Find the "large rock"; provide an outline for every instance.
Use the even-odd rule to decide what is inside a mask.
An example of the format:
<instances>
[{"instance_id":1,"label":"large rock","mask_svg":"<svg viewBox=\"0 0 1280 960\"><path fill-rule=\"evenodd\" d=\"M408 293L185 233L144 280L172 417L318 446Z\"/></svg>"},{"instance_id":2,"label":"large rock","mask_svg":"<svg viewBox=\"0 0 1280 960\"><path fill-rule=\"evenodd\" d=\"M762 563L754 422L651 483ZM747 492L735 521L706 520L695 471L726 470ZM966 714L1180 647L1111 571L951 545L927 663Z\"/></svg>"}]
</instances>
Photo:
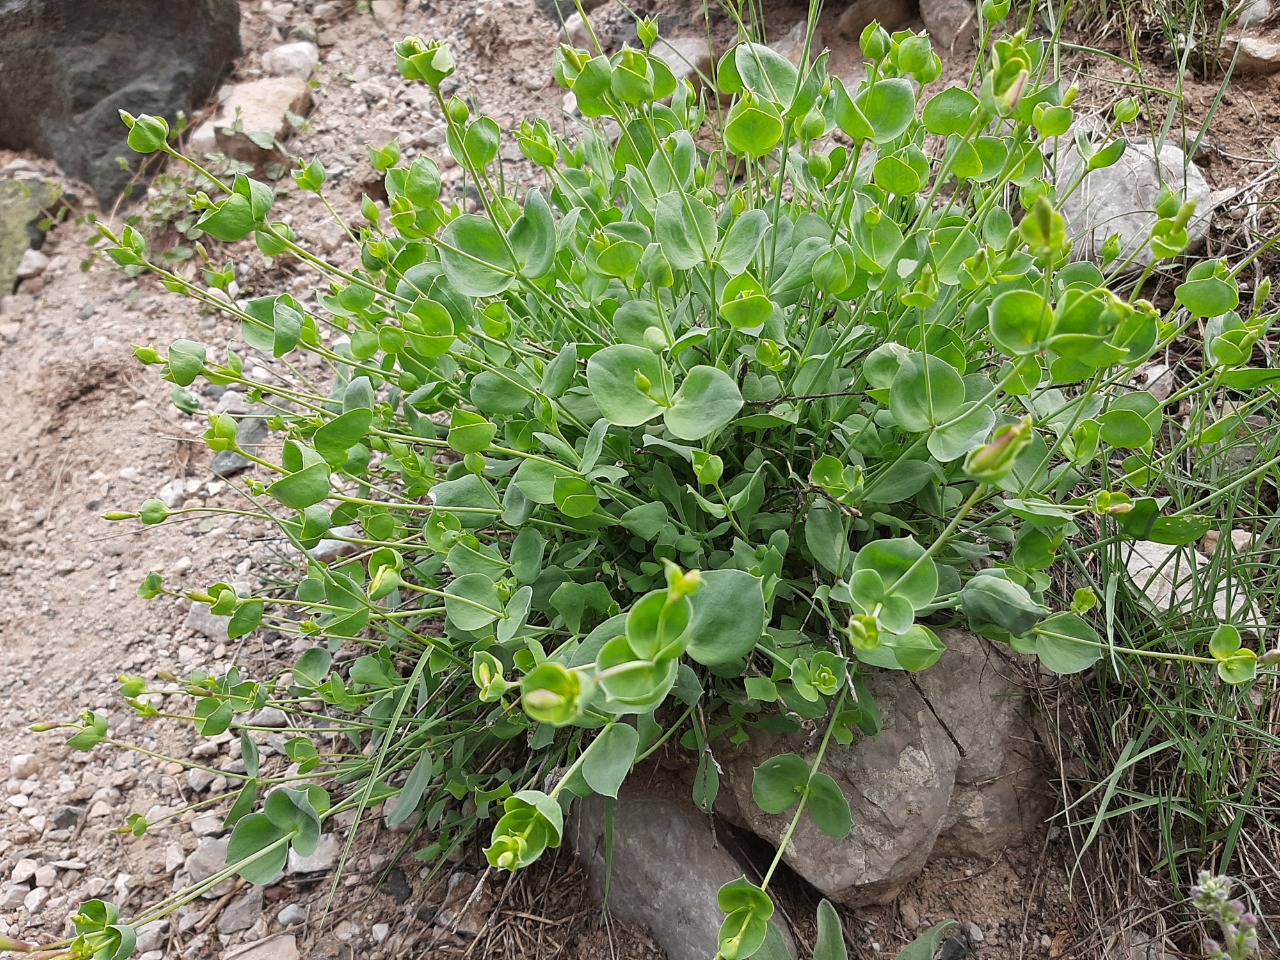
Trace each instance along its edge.
<instances>
[{"instance_id":1,"label":"large rock","mask_svg":"<svg viewBox=\"0 0 1280 960\"><path fill-rule=\"evenodd\" d=\"M18 279L24 258L30 250L39 246L44 238L38 223L54 213L60 191L56 185L37 179L0 180L0 298L12 293Z\"/></svg>"},{"instance_id":2,"label":"large rock","mask_svg":"<svg viewBox=\"0 0 1280 960\"><path fill-rule=\"evenodd\" d=\"M1075 243L1073 254L1077 259L1099 259L1105 240L1112 234L1120 235L1121 261L1133 255L1133 266L1140 268L1150 264L1152 255L1147 239L1157 219L1154 208L1162 185L1167 184L1186 199L1196 202L1196 212L1187 227L1192 246L1203 239L1209 227L1212 190L1203 175L1178 146L1166 142L1158 152L1151 140L1130 140L1121 159L1111 166L1089 172L1078 185L1085 166L1071 135L1060 138L1056 156L1055 182L1060 195L1066 194L1061 210L1067 220L1068 232Z\"/></svg>"},{"instance_id":3,"label":"large rock","mask_svg":"<svg viewBox=\"0 0 1280 960\"><path fill-rule=\"evenodd\" d=\"M117 111L164 115L172 121L180 110L189 113L211 93L223 72L240 52L239 4L234 0L0 0L0 147L32 151L56 159L65 172L88 183L102 200L114 199L130 181L133 173L120 167L116 158L137 159L127 146L127 132Z\"/></svg>"},{"instance_id":4,"label":"large rock","mask_svg":"<svg viewBox=\"0 0 1280 960\"><path fill-rule=\"evenodd\" d=\"M948 629L939 635L949 649L933 668L914 676L894 671L873 671L866 682L884 720L878 737L857 739L850 746L830 745L821 769L836 780L850 803L854 828L845 840L834 840L819 831L809 817L803 817L784 856L788 864L829 898L851 905L886 903L935 856L990 858L1038 830L1044 811L1029 700L985 640L964 632ZM766 815L753 802L751 788L754 768L773 756L789 752L811 757L816 746L803 736L754 735L744 747L716 752L725 772L718 810L776 845L790 822L791 814Z\"/></svg>"},{"instance_id":5,"label":"large rock","mask_svg":"<svg viewBox=\"0 0 1280 960\"><path fill-rule=\"evenodd\" d=\"M612 874L606 864L605 836L606 802L599 796L579 801L568 824L567 839L586 868L597 896L603 896L607 877L609 882L609 908L614 917L649 931L671 960L705 960L716 953L718 932L725 916L716 902L719 887L744 875L743 867L717 841L708 818L688 805L624 788L613 810ZM790 933L777 926L789 946Z\"/></svg>"}]
</instances>

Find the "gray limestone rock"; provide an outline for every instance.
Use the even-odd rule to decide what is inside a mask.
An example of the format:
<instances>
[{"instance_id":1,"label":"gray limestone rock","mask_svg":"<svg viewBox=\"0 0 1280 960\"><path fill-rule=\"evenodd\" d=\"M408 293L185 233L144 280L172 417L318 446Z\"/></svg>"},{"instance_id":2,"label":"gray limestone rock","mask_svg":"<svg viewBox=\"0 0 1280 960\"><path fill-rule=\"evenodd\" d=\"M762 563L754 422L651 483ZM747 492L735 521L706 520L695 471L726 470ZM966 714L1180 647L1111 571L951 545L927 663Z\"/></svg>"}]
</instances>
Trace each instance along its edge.
<instances>
[{"instance_id":1,"label":"gray limestone rock","mask_svg":"<svg viewBox=\"0 0 1280 960\"><path fill-rule=\"evenodd\" d=\"M744 875L742 865L717 841L708 818L689 805L624 789L614 807L612 865L608 904L611 912L624 921L647 929L671 960L705 960L716 953L717 935L724 916L717 903L718 888ZM567 838L590 875L596 896L603 895L606 877L605 846L606 803L598 796L579 801L566 828ZM790 934L779 927L785 941L790 941Z\"/></svg>"},{"instance_id":2,"label":"gray limestone rock","mask_svg":"<svg viewBox=\"0 0 1280 960\"><path fill-rule=\"evenodd\" d=\"M944 630L939 636L949 649L935 666L915 676L896 671L873 671L866 682L884 720L880 735L829 747L821 769L836 780L850 803L854 827L845 840L834 840L819 831L810 818L803 817L784 858L797 872L831 899L852 905L890 902L903 884L915 877L932 856L990 857L1039 829L1043 814L1030 706L1022 688L1008 677L1009 666L989 651L987 641L962 631ZM776 845L787 826L791 815L766 815L753 803L751 787L754 768L771 757L788 752L811 756L816 746L801 736L755 735L743 747L716 752L725 770L717 810Z\"/></svg>"}]
</instances>

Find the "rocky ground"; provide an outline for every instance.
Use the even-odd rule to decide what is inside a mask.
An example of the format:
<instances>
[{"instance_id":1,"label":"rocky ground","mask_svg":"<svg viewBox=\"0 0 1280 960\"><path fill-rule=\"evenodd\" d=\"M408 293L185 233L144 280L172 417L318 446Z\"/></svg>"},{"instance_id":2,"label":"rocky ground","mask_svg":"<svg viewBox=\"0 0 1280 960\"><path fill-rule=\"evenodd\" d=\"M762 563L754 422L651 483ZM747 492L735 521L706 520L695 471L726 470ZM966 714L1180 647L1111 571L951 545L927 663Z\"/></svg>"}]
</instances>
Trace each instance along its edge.
<instances>
[{"instance_id":1,"label":"rocky ground","mask_svg":"<svg viewBox=\"0 0 1280 960\"><path fill-rule=\"evenodd\" d=\"M19 265L17 292L0 300L0 532L0 681L10 692L0 723L8 766L0 807L0 933L42 942L61 938L78 903L93 896L113 899L127 916L223 865L226 838L218 812L230 778L244 769L237 738L199 740L188 725L145 723L130 716L115 692L120 674L175 675L237 663L260 676L272 676L301 649L292 638L262 631L235 643L201 608L136 598L135 587L150 570L183 589L266 577L290 561L270 529L235 516L123 532L99 517L157 494L171 504L236 506L235 479L217 474L199 437L204 424L173 407L165 385L131 358L131 346L189 337L220 345L237 336L233 325L91 257L92 215L117 224L130 208L98 209L88 192L36 157L0 153L0 180L63 183L63 221ZM407 158L424 151L443 161L443 125L424 91L407 86L396 73L389 46L406 33L450 39L461 67L459 92L478 101L503 125L530 116L565 117L563 92L550 81L549 61L560 32L551 0L490 0L453 4L373 0L368 13L343 0L242 3L244 55L232 79L241 92L209 110L268 109L296 155L323 157L339 213L355 214L362 193L377 191L365 148L399 138ZM597 926L582 872L565 857L508 888L481 876L470 854L431 883L417 860L393 861L403 839L373 823L361 832L334 887L329 885L351 824L339 823L313 858L292 864L282 881L266 890L230 883L142 933L138 947L145 960L437 956L656 957L659 947L634 928ZM1056 840L1003 853L991 863L939 861L891 907L859 912L848 927L863 956L877 956L937 920L954 916L964 921L954 955L1058 957L1082 928L1067 903L1066 853ZM1251 80L1222 108L1205 146L1206 187L1220 203L1210 241L1222 249L1243 244L1266 223L1255 202L1274 184L1274 150L1259 104L1276 95L1275 79ZM300 237L340 263L356 254L314 198L294 191L279 207ZM137 748L72 752L57 733L31 733L32 722L72 720L86 709L109 712L112 736ZM303 299L311 279L291 265L254 256L237 263L237 284L243 296L286 290ZM852 20L902 9L895 3L861 1L823 21L838 69L853 69ZM1081 56L1074 66L1088 95L1106 103L1118 78L1113 63ZM278 717L258 716L253 736L268 763L286 766ZM1190 83L1187 101L1193 123L1210 109L1214 85ZM597 26L621 38L628 28L617 0L599 9ZM255 144L219 142L206 126L195 142L257 160ZM668 35L694 37L696 13L671 12L662 23ZM161 210L175 210L180 183L162 178L151 191ZM781 3L769 12L781 37L804 11ZM132 812L158 824L140 838L120 829ZM241 410L244 399L229 391L206 398L223 410ZM796 926L802 935L813 904L799 894ZM151 229L177 248L184 240L152 220ZM187 705L175 695L156 704L180 714ZM195 759L202 767L188 771L167 757ZM528 176L513 152L507 175ZM460 190L459 171L445 169L448 181Z\"/></svg>"}]
</instances>

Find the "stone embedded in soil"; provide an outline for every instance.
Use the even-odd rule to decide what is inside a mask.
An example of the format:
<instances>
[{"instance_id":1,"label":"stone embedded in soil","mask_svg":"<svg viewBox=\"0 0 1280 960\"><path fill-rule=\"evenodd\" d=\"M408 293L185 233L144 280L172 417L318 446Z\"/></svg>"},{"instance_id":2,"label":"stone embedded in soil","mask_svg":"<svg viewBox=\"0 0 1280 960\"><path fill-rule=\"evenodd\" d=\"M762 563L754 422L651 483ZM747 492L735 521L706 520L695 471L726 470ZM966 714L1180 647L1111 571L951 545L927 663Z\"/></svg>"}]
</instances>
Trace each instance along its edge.
<instances>
[{"instance_id":1,"label":"stone embedded in soil","mask_svg":"<svg viewBox=\"0 0 1280 960\"><path fill-rule=\"evenodd\" d=\"M18 861L10 875L10 883L17 885L26 884L33 879L40 865L34 858L23 858Z\"/></svg>"},{"instance_id":2,"label":"stone embedded in soil","mask_svg":"<svg viewBox=\"0 0 1280 960\"><path fill-rule=\"evenodd\" d=\"M23 905L25 898L31 890L28 886L20 884L7 884L0 896L0 910L8 913L16 910Z\"/></svg>"},{"instance_id":3,"label":"stone embedded in soil","mask_svg":"<svg viewBox=\"0 0 1280 960\"><path fill-rule=\"evenodd\" d=\"M227 935L248 929L255 924L263 909L263 893L261 887L253 887L246 893L230 902L219 915L217 923L218 932L223 935Z\"/></svg>"},{"instance_id":4,"label":"stone embedded in soil","mask_svg":"<svg viewBox=\"0 0 1280 960\"><path fill-rule=\"evenodd\" d=\"M1241 38L1235 44L1229 41L1224 44L1223 57L1228 63L1235 56L1235 73L1255 76L1272 74L1280 71L1280 41L1275 38L1249 36Z\"/></svg>"},{"instance_id":5,"label":"stone embedded in soil","mask_svg":"<svg viewBox=\"0 0 1280 960\"><path fill-rule=\"evenodd\" d=\"M41 763L38 757L32 754L20 754L11 758L10 763L11 776L20 779L26 779L35 775L41 770Z\"/></svg>"},{"instance_id":6,"label":"stone embedded in soil","mask_svg":"<svg viewBox=\"0 0 1280 960\"><path fill-rule=\"evenodd\" d=\"M376 22L384 28L390 28L398 25L403 15L403 0L371 0L370 10Z\"/></svg>"},{"instance_id":7,"label":"stone embedded in soil","mask_svg":"<svg viewBox=\"0 0 1280 960\"><path fill-rule=\"evenodd\" d=\"M221 960L301 960L296 939L293 935L279 935L263 940L232 948L222 954Z\"/></svg>"},{"instance_id":8,"label":"stone embedded in soil","mask_svg":"<svg viewBox=\"0 0 1280 960\"><path fill-rule=\"evenodd\" d=\"M83 807L66 805L55 808L50 820L51 825L56 829L70 829L76 826L85 811Z\"/></svg>"},{"instance_id":9,"label":"stone embedded in soil","mask_svg":"<svg viewBox=\"0 0 1280 960\"><path fill-rule=\"evenodd\" d=\"M869 674L867 684L884 720L877 737L859 737L849 746L831 745L823 761L823 771L833 777L849 801L854 825L847 839L834 840L821 833L809 818L802 818L784 857L789 866L831 899L853 906L890 902L905 883L917 876L931 857L996 858L1004 848L1026 843L1040 828L1044 812L1030 705L1024 689L1007 677L1013 670L985 640L958 630L943 630L938 634L948 649L936 665L917 676L885 669ZM716 756L724 768L717 811L776 845L791 818L764 814L753 802L752 777L755 768L771 757L790 752L811 758L814 747L801 735L754 734L747 745L717 748ZM966 752L962 757L952 740L953 735Z\"/></svg>"},{"instance_id":10,"label":"stone embedded in soil","mask_svg":"<svg viewBox=\"0 0 1280 960\"><path fill-rule=\"evenodd\" d=\"M36 887L29 891L23 899L23 907L31 914L36 914L40 912L49 901L50 895L46 888Z\"/></svg>"},{"instance_id":11,"label":"stone embedded in soil","mask_svg":"<svg viewBox=\"0 0 1280 960\"><path fill-rule=\"evenodd\" d=\"M202 153L222 152L230 158L253 164L264 163L279 155L274 142L287 140L293 130L289 115L304 116L311 105L311 91L306 81L296 77L267 77L225 87L219 94L220 104L216 115L191 134L190 146L194 151Z\"/></svg>"},{"instance_id":12,"label":"stone embedded in soil","mask_svg":"<svg viewBox=\"0 0 1280 960\"><path fill-rule=\"evenodd\" d=\"M137 931L136 951L143 954L156 950L161 949L164 944L171 922L167 919L159 919L139 927Z\"/></svg>"},{"instance_id":13,"label":"stone embedded in soil","mask_svg":"<svg viewBox=\"0 0 1280 960\"><path fill-rule=\"evenodd\" d=\"M288 875L328 872L336 866L342 850L342 842L334 833L327 833L322 835L316 848L310 855L303 857L291 848L288 855L288 863L286 871Z\"/></svg>"},{"instance_id":14,"label":"stone embedded in soil","mask_svg":"<svg viewBox=\"0 0 1280 960\"><path fill-rule=\"evenodd\" d=\"M192 883L200 883L210 878L227 866L226 856L230 838L203 837L193 852L185 859L185 870Z\"/></svg>"},{"instance_id":15,"label":"stone embedded in soil","mask_svg":"<svg viewBox=\"0 0 1280 960\"><path fill-rule=\"evenodd\" d=\"M34 877L35 886L46 888L51 888L56 884L58 877L58 873L57 869L50 865L44 865L36 870Z\"/></svg>"},{"instance_id":16,"label":"stone embedded in soil","mask_svg":"<svg viewBox=\"0 0 1280 960\"><path fill-rule=\"evenodd\" d=\"M24 252L16 270L16 275L19 280L26 280L34 278L42 274L48 268L50 261L49 257L37 250L29 249Z\"/></svg>"},{"instance_id":17,"label":"stone embedded in soil","mask_svg":"<svg viewBox=\"0 0 1280 960\"><path fill-rule=\"evenodd\" d=\"M603 895L607 874L609 878L609 909L622 921L646 928L672 960L704 960L717 952L717 932L724 918L716 900L719 887L743 875L743 867L717 842L709 818L689 806L624 788L614 807L612 868L605 861L605 803L602 797L591 797L576 803L565 836L586 868L597 896Z\"/></svg>"},{"instance_id":18,"label":"stone embedded in soil","mask_svg":"<svg viewBox=\"0 0 1280 960\"><path fill-rule=\"evenodd\" d=\"M926 29L940 54L944 56L953 51L963 53L974 44L978 30L978 17L973 0L920 0L920 14Z\"/></svg>"},{"instance_id":19,"label":"stone embedded in soil","mask_svg":"<svg viewBox=\"0 0 1280 960\"><path fill-rule=\"evenodd\" d=\"M469 936L477 936L485 929L490 914L495 904L494 896L487 882L465 871L458 871L450 877L444 903L434 917L436 925L449 931Z\"/></svg>"},{"instance_id":20,"label":"stone embedded in soil","mask_svg":"<svg viewBox=\"0 0 1280 960\"><path fill-rule=\"evenodd\" d=\"M1106 239L1113 234L1120 236L1121 262L1133 254L1132 267L1140 268L1150 264L1153 255L1147 240L1156 220L1155 207L1161 186L1165 183L1197 207L1186 229L1193 247L1204 238L1210 222L1212 190L1200 171L1175 144L1165 143L1158 152L1150 140L1130 140L1121 158L1111 166L1089 172L1080 180L1084 165L1071 134L1058 139L1054 180L1063 198L1061 211L1067 221L1068 236L1074 241L1073 256L1077 259L1099 259ZM1051 153L1048 162L1052 164L1055 156Z\"/></svg>"},{"instance_id":21,"label":"stone embedded in soil","mask_svg":"<svg viewBox=\"0 0 1280 960\"><path fill-rule=\"evenodd\" d=\"M690 80L696 88L700 87L704 78L711 78L713 71L712 59L706 37L664 38L655 43L652 52L663 60L671 70L677 80L686 79Z\"/></svg>"},{"instance_id":22,"label":"stone embedded in soil","mask_svg":"<svg viewBox=\"0 0 1280 960\"><path fill-rule=\"evenodd\" d=\"M308 80L319 63L319 50L315 44L305 39L284 44L269 51L262 57L263 67L267 74L277 77L293 77Z\"/></svg>"},{"instance_id":23,"label":"stone embedded in soil","mask_svg":"<svg viewBox=\"0 0 1280 960\"><path fill-rule=\"evenodd\" d=\"M217 641L227 640L227 626L230 620L229 616L214 615L207 604L193 602L185 618L185 626L210 640Z\"/></svg>"},{"instance_id":24,"label":"stone embedded in soil","mask_svg":"<svg viewBox=\"0 0 1280 960\"><path fill-rule=\"evenodd\" d=\"M277 916L277 921L284 926L290 926L303 923L306 919L306 909L297 904L289 904L280 910Z\"/></svg>"},{"instance_id":25,"label":"stone embedded in soil","mask_svg":"<svg viewBox=\"0 0 1280 960\"><path fill-rule=\"evenodd\" d=\"M842 11L836 22L836 32L856 42L865 28L873 21L879 22L886 30L892 32L902 27L914 17L913 5L907 0L855 0Z\"/></svg>"},{"instance_id":26,"label":"stone embedded in soil","mask_svg":"<svg viewBox=\"0 0 1280 960\"><path fill-rule=\"evenodd\" d=\"M1187 612L1203 605L1207 595L1212 593L1212 607L1215 618L1221 623L1234 623L1244 630L1266 628L1267 622L1258 606L1250 601L1248 594L1242 585L1219 570L1209 570L1214 564L1199 552L1189 547L1172 546L1146 541L1135 541L1125 547L1125 568L1130 583L1160 617Z\"/></svg>"}]
</instances>

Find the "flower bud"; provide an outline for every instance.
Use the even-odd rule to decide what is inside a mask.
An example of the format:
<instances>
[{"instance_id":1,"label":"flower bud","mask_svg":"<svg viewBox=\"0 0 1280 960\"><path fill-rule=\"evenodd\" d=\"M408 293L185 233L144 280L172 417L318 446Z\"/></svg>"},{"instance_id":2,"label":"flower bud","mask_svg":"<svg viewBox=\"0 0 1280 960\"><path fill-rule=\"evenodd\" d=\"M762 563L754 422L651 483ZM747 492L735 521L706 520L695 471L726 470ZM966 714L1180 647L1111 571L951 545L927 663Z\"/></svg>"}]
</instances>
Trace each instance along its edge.
<instances>
[{"instance_id":1,"label":"flower bud","mask_svg":"<svg viewBox=\"0 0 1280 960\"><path fill-rule=\"evenodd\" d=\"M1003 426L997 429L991 440L986 445L971 452L964 461L964 470L970 476L982 482L991 483L999 480L1010 472L1017 457L1030 442L1033 434L1031 419L1028 415L1017 423Z\"/></svg>"}]
</instances>

